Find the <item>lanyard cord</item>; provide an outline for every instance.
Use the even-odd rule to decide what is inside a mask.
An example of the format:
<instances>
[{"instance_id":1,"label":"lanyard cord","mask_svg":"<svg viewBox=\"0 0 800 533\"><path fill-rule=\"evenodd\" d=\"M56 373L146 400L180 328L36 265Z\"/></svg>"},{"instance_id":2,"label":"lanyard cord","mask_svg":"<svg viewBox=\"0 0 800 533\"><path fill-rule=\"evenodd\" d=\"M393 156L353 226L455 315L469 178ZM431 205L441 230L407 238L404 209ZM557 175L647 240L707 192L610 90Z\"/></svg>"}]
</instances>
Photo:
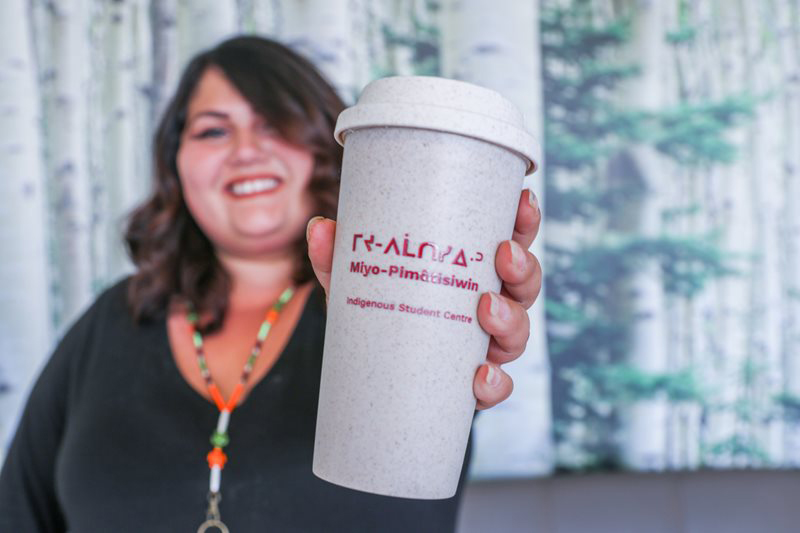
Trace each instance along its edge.
<instances>
[{"instance_id":1,"label":"lanyard cord","mask_svg":"<svg viewBox=\"0 0 800 533\"><path fill-rule=\"evenodd\" d=\"M217 426L210 439L213 448L207 455L210 472L207 519L198 529L198 533L202 533L212 526L226 533L228 528L221 522L218 506L221 499L220 486L222 470L227 459L223 449L229 442L227 430L231 412L235 409L248 381L255 362L260 353L263 343L269 334L282 309L295 293L292 286L286 288L272 307L268 311L259 329L255 343L245 364L239 380L226 403L214 381L207 366L202 335L197 329L198 315L191 307L187 313L187 317L200 371L210 395L219 410L219 416Z\"/></svg>"}]
</instances>

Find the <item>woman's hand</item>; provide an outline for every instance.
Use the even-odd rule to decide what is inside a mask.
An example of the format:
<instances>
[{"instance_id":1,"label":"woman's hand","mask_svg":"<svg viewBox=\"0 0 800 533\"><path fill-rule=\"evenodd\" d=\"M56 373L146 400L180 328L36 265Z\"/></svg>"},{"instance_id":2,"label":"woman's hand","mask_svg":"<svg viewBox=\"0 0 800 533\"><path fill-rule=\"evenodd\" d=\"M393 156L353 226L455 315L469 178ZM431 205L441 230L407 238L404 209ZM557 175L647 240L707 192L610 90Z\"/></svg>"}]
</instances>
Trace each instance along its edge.
<instances>
[{"instance_id":1,"label":"woman's hand","mask_svg":"<svg viewBox=\"0 0 800 533\"><path fill-rule=\"evenodd\" d=\"M523 353L530 333L529 317L526 311L534 303L541 289L542 271L538 259L527 250L537 235L541 219L541 214L535 197L531 190L524 190L520 198L512 240L502 242L498 247L495 258L495 268L502 282L500 294L484 293L479 300L477 315L480 325L491 337L485 364L478 368L472 387L477 401L476 409L483 410L494 406L508 398L513 389L512 379L499 367L503 364L515 360ZM315 273L327 296L330 280L336 222L322 217L315 217L308 222L307 233L309 256Z\"/></svg>"}]
</instances>

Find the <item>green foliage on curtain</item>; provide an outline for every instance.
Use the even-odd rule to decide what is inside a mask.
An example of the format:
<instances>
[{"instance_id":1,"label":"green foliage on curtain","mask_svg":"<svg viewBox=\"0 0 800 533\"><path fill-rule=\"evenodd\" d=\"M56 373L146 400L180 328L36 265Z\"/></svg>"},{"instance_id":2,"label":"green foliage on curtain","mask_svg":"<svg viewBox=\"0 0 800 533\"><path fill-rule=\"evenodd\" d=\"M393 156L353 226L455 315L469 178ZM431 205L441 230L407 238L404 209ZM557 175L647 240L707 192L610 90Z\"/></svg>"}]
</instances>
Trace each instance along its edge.
<instances>
[{"instance_id":1,"label":"green foliage on curtain","mask_svg":"<svg viewBox=\"0 0 800 533\"><path fill-rule=\"evenodd\" d=\"M642 180L615 174L610 164L634 144L650 146L685 169L733 162L737 149L725 136L732 127L753 114L755 99L745 95L696 104L685 103L655 112L632 109L614 99L614 89L640 74L640 66L616 60L614 52L628 42L632 33L626 19L601 20L592 11L589 1L575 0L568 5L558 2L543 2L541 17L544 93L546 166L546 220L603 229L601 237L584 242L548 243L545 267L547 332L552 368L554 436L558 448L569 452L557 458L557 470L608 468L622 462L614 443L621 422L620 409L635 402L659 397L673 403L691 402L706 407L713 393L702 386L695 368L688 366L669 372L647 372L626 362L632 327L640 319L619 299L629 278L653 262L660 268L664 293L692 299L713 279L738 274L734 257L719 246L716 232L701 234L664 234L653 237L627 232L608 223L609 212L624 213L645 194L650 194ZM763 460L763 450L744 439L715 443L703 452L709 454L747 454ZM665 222L693 213L697 205L663 212ZM691 38L691 28L664 36L669 43L681 43Z\"/></svg>"},{"instance_id":2,"label":"green foliage on curtain","mask_svg":"<svg viewBox=\"0 0 800 533\"><path fill-rule=\"evenodd\" d=\"M408 49L411 53L411 70L413 75L441 76L440 29L436 15L441 9L440 2L433 0L426 0L423 7L430 19L426 21L416 9L414 3L408 3L408 18L410 22L410 28L398 29L390 22L381 23L379 30L386 49L389 53L389 64L372 65L372 77L377 78L398 75L398 66L392 60L397 49Z\"/></svg>"},{"instance_id":3,"label":"green foliage on curtain","mask_svg":"<svg viewBox=\"0 0 800 533\"><path fill-rule=\"evenodd\" d=\"M657 116L657 126L652 136L652 140L657 149L682 165L695 166L734 162L736 155L736 147L724 137L725 132L742 118L752 116L756 99L748 94L739 96L726 98L718 102L706 102L699 104L683 103L673 109L665 110Z\"/></svg>"}]
</instances>

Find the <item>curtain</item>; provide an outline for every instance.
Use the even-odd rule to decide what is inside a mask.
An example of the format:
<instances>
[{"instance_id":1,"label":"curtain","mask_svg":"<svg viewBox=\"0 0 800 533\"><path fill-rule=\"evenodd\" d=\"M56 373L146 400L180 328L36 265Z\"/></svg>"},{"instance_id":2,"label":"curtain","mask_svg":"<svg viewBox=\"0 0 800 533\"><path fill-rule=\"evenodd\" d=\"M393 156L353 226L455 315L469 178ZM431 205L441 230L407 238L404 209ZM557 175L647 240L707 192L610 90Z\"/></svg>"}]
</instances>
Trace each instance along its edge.
<instances>
[{"instance_id":1,"label":"curtain","mask_svg":"<svg viewBox=\"0 0 800 533\"><path fill-rule=\"evenodd\" d=\"M233 34L255 33L278 39L314 61L348 104L375 78L399 74L439 75L496 89L522 109L529 129L543 144L542 168L524 183L536 191L547 221L532 249L544 266L544 291L530 311L531 331L525 355L506 367L516 384L511 399L477 416L473 478L536 476L565 471L797 467L800 463L800 209L800 0L262 0L6 0L0 6L0 190L5 201L0 205L0 430L6 443L31 382L62 332L105 287L132 270L121 244L124 216L147 192L150 181L149 143L154 125L189 56Z\"/></svg>"}]
</instances>

